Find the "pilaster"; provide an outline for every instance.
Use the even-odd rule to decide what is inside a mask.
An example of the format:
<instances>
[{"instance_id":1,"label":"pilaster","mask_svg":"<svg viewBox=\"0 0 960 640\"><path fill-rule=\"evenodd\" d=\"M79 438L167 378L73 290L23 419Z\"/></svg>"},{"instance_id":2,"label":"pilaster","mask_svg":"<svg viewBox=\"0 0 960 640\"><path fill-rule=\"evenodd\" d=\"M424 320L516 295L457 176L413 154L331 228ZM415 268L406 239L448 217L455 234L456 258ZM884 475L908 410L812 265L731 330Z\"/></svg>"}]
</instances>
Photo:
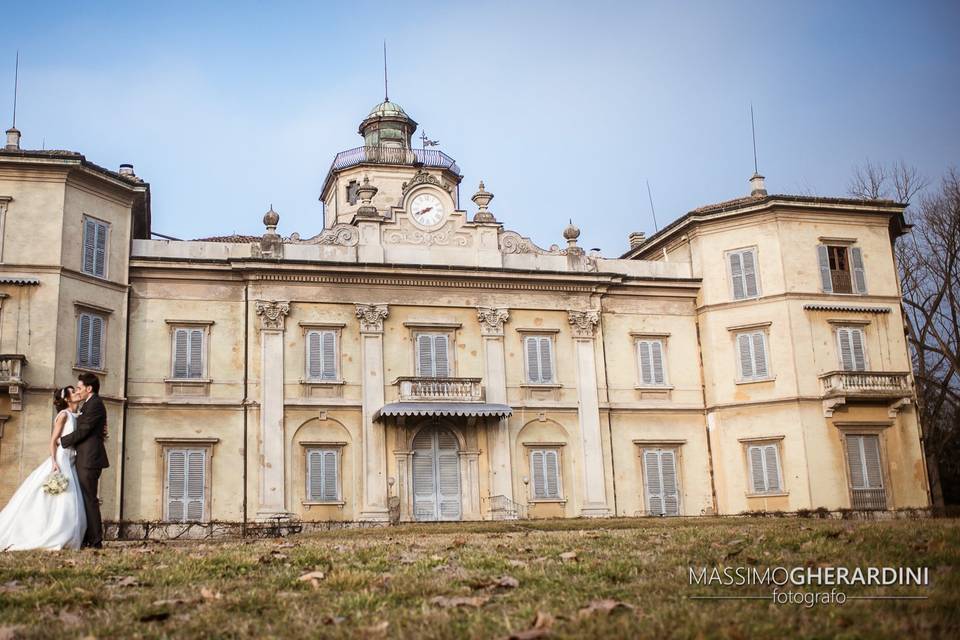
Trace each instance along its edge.
<instances>
[{"instance_id":1,"label":"pilaster","mask_svg":"<svg viewBox=\"0 0 960 640\"><path fill-rule=\"evenodd\" d=\"M260 474L258 520L287 514L285 494L284 417L284 338L285 318L289 312L290 306L288 302L276 301L257 301L255 307L260 323L261 354L260 445L259 468Z\"/></svg>"},{"instance_id":2,"label":"pilaster","mask_svg":"<svg viewBox=\"0 0 960 640\"><path fill-rule=\"evenodd\" d=\"M510 316L507 309L499 308L479 307L478 311L484 350L484 363L485 371L484 380L486 402L507 404L504 338L504 325ZM489 429L488 438L490 445L490 496L502 495L510 500L514 500L512 480L511 448L508 417L495 420L488 420Z\"/></svg>"},{"instance_id":3,"label":"pilaster","mask_svg":"<svg viewBox=\"0 0 960 640\"><path fill-rule=\"evenodd\" d=\"M363 461L362 467L363 489L363 505L358 519L364 521L385 522L389 520L387 500L386 465L386 441L384 425L373 421L374 413L384 406L383 322L388 315L388 305L356 304L356 315L360 322L362 381L362 409L363 431L362 439Z\"/></svg>"}]
</instances>

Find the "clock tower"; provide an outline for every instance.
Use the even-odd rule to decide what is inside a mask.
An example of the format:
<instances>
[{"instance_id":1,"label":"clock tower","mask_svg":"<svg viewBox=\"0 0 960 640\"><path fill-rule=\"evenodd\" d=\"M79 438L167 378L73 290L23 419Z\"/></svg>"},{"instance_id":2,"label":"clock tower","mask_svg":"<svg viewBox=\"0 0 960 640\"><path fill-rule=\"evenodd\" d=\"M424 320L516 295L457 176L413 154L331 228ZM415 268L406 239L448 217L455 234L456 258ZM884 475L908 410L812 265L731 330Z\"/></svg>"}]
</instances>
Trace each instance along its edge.
<instances>
[{"instance_id":1,"label":"clock tower","mask_svg":"<svg viewBox=\"0 0 960 640\"><path fill-rule=\"evenodd\" d=\"M437 149L414 149L412 139L418 125L399 104L386 99L374 107L359 125L358 133L363 137L363 146L337 153L325 179L320 199L324 204L324 227L328 229L337 224L356 224L359 218L382 217L385 221L394 219L396 211L402 211L417 228L426 231L441 228L451 213L459 209L458 186L462 179L459 168L453 158ZM371 194L369 202L364 197Z\"/></svg>"}]
</instances>

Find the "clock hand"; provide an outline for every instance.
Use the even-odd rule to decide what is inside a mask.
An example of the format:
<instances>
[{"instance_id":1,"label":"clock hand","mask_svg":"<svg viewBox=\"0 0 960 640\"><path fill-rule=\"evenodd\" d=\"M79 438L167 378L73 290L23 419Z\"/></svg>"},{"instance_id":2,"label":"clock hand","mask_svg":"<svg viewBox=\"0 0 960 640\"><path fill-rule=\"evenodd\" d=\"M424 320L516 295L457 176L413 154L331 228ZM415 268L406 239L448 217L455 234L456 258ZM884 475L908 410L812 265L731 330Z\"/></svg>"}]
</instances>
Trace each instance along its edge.
<instances>
[{"instance_id":1,"label":"clock hand","mask_svg":"<svg viewBox=\"0 0 960 640\"><path fill-rule=\"evenodd\" d=\"M432 207L426 207L428 208L421 209L420 212L422 214L426 213L432 210Z\"/></svg>"}]
</instances>

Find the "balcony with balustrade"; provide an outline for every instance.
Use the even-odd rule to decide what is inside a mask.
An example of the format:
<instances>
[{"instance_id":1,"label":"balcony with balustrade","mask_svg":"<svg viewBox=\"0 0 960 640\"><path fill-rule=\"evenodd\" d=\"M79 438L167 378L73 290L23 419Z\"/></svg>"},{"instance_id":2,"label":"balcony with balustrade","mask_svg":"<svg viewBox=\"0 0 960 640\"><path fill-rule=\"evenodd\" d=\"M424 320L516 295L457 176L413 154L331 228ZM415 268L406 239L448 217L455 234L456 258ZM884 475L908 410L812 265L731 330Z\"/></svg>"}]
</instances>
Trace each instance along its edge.
<instances>
[{"instance_id":1,"label":"balcony with balustrade","mask_svg":"<svg viewBox=\"0 0 960 640\"><path fill-rule=\"evenodd\" d=\"M401 377L396 379L399 389L399 397L402 402L483 402L483 396L481 378L452 377Z\"/></svg>"},{"instance_id":2,"label":"balcony with balustrade","mask_svg":"<svg viewBox=\"0 0 960 640\"><path fill-rule=\"evenodd\" d=\"M25 356L21 354L0 354L0 388L6 388L10 396L11 410L18 411L22 409L22 392L26 384L23 378L23 369L27 361Z\"/></svg>"},{"instance_id":3,"label":"balcony with balustrade","mask_svg":"<svg viewBox=\"0 0 960 640\"><path fill-rule=\"evenodd\" d=\"M831 417L840 406L852 401L870 401L887 403L891 417L895 417L901 408L909 404L912 393L909 372L853 371L832 371L820 375L824 412L825 417Z\"/></svg>"},{"instance_id":4,"label":"balcony with balustrade","mask_svg":"<svg viewBox=\"0 0 960 640\"><path fill-rule=\"evenodd\" d=\"M336 155L330 168L330 172L336 171L363 164L409 165L407 166L421 165L425 167L445 169L459 175L461 170L454 159L441 151L433 149L411 149L400 147L374 146L364 146L340 152Z\"/></svg>"}]
</instances>

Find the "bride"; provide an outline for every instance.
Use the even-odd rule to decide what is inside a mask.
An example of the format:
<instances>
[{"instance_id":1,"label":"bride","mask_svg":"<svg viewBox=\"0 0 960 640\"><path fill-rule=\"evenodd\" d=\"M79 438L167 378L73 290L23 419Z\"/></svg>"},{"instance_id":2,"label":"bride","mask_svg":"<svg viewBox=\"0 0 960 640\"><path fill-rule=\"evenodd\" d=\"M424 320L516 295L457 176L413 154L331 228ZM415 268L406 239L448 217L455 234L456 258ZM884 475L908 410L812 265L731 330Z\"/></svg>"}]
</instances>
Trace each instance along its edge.
<instances>
[{"instance_id":1,"label":"bride","mask_svg":"<svg viewBox=\"0 0 960 640\"><path fill-rule=\"evenodd\" d=\"M0 552L11 550L79 548L83 539L86 523L82 494L78 483L74 461L76 454L73 448L61 448L58 443L59 438L72 432L76 425L79 396L71 385L54 392L54 406L59 411L55 419L49 448L51 456L43 461L26 479L16 491L5 508L0 513ZM60 472L67 480L67 488L61 493L53 495L44 492L43 485L53 472Z\"/></svg>"}]
</instances>

